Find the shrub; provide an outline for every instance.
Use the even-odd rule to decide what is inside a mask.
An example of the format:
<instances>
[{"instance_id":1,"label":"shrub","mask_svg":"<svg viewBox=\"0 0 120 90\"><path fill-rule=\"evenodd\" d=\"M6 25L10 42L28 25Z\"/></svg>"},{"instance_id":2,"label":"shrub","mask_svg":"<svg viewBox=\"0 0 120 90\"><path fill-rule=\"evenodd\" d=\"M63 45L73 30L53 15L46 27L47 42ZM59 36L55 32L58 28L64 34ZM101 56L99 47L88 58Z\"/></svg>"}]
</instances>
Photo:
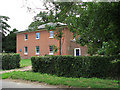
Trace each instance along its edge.
<instances>
[{"instance_id":1,"label":"shrub","mask_svg":"<svg viewBox=\"0 0 120 90\"><path fill-rule=\"evenodd\" d=\"M20 67L20 63L19 65L20 61L20 55L18 54L3 54L2 57L2 69L5 70L13 69L18 68Z\"/></svg>"},{"instance_id":2,"label":"shrub","mask_svg":"<svg viewBox=\"0 0 120 90\"><path fill-rule=\"evenodd\" d=\"M76 57L72 56L41 56L39 57L33 57L31 58L33 71L36 72L46 73L50 74L54 74L58 76L73 77L97 77L101 78L106 77L117 77L118 75L118 69L116 69L120 66L118 64L119 62L112 63L113 59L114 60L120 59L120 56L102 56L104 57L100 56L80 56Z\"/></svg>"}]
</instances>

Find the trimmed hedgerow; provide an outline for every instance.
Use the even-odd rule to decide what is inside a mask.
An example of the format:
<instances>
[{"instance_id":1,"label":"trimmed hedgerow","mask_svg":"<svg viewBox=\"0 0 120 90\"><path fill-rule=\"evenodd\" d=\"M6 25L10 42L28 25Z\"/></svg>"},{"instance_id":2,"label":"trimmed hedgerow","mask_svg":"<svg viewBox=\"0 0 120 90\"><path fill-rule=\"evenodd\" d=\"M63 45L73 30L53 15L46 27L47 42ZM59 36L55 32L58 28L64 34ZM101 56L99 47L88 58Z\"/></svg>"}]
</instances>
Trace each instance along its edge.
<instances>
[{"instance_id":1,"label":"trimmed hedgerow","mask_svg":"<svg viewBox=\"0 0 120 90\"><path fill-rule=\"evenodd\" d=\"M5 70L13 69L18 68L20 67L20 63L19 65L20 61L20 55L18 54L3 54L2 57L2 69Z\"/></svg>"},{"instance_id":2,"label":"trimmed hedgerow","mask_svg":"<svg viewBox=\"0 0 120 90\"><path fill-rule=\"evenodd\" d=\"M105 77L117 77L118 75L118 68L120 64L119 63L120 61L115 62L117 61L114 60L116 60L120 59L120 56L102 56L104 57L100 56L81 56L77 57L71 56L42 56L38 57L33 57L31 58L32 64L32 68L34 72L46 73L50 74L54 74L58 76L73 77L100 77L98 78ZM115 61L114 64L112 61Z\"/></svg>"}]
</instances>

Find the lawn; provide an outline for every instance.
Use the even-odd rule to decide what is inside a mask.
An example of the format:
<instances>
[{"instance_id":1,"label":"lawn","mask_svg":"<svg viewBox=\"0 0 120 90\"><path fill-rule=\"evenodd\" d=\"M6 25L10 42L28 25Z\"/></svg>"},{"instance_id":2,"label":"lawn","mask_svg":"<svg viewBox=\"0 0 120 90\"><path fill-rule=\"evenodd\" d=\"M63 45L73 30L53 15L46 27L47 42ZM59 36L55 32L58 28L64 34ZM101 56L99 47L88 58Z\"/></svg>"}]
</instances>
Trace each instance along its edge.
<instances>
[{"instance_id":1,"label":"lawn","mask_svg":"<svg viewBox=\"0 0 120 90\"><path fill-rule=\"evenodd\" d=\"M24 59L20 60L20 67L31 66L31 60L29 59Z\"/></svg>"},{"instance_id":2,"label":"lawn","mask_svg":"<svg viewBox=\"0 0 120 90\"><path fill-rule=\"evenodd\" d=\"M118 88L118 84L116 83L119 81L115 80L102 79L96 78L81 78L83 77L79 78L72 78L60 77L53 75L46 74L36 73L28 71L23 72L19 71L13 71L15 72L3 73L2 75L2 79L10 78L15 79L20 79L32 81L44 82L52 85L62 85L75 87L84 88Z\"/></svg>"}]
</instances>

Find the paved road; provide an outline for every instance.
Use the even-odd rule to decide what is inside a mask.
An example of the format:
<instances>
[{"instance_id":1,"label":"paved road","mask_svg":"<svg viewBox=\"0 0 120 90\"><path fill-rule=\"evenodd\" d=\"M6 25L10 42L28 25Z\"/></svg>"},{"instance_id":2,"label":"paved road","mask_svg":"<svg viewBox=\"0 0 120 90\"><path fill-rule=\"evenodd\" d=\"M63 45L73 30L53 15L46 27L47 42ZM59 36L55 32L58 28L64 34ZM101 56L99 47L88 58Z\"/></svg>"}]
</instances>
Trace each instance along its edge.
<instances>
[{"instance_id":1,"label":"paved road","mask_svg":"<svg viewBox=\"0 0 120 90\"><path fill-rule=\"evenodd\" d=\"M1 83L2 81L2 88L57 88L57 86L48 85L40 83L35 83L29 82L25 81L27 82L19 81L17 81L13 80L15 81L11 80L0 80Z\"/></svg>"}]
</instances>

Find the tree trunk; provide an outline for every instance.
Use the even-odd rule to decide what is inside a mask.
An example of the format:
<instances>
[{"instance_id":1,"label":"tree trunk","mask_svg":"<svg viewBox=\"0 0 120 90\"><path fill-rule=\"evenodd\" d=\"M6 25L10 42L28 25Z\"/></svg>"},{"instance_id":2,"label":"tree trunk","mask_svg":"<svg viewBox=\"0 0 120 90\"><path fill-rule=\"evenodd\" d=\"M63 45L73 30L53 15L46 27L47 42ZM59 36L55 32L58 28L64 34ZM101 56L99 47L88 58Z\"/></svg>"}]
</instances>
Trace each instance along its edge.
<instances>
[{"instance_id":1,"label":"tree trunk","mask_svg":"<svg viewBox=\"0 0 120 90\"><path fill-rule=\"evenodd\" d=\"M59 55L61 55L61 38L59 38Z\"/></svg>"}]
</instances>

